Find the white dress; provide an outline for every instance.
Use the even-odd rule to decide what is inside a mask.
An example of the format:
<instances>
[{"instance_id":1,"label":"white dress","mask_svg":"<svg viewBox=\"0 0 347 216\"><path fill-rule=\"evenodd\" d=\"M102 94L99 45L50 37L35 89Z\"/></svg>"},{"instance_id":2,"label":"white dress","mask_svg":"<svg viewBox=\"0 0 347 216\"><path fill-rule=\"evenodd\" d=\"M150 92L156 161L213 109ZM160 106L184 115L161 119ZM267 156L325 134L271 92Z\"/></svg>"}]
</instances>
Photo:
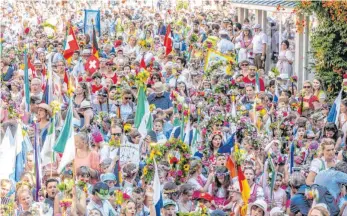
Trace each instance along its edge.
<instances>
[{"instance_id":1,"label":"white dress","mask_svg":"<svg viewBox=\"0 0 347 216\"><path fill-rule=\"evenodd\" d=\"M293 55L291 51L289 50L284 50L280 51L277 64L276 65L277 68L280 72L280 77L283 79L289 79L289 78L292 74L292 64L291 64L287 61L293 61Z\"/></svg>"}]
</instances>

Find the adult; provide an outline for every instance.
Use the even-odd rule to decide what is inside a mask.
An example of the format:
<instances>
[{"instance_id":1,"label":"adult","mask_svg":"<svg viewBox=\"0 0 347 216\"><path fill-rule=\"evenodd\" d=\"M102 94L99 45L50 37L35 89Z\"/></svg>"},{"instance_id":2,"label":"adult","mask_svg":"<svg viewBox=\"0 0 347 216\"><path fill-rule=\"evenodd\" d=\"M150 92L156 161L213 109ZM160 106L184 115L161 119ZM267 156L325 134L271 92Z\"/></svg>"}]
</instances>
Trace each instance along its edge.
<instances>
[{"instance_id":1,"label":"adult","mask_svg":"<svg viewBox=\"0 0 347 216\"><path fill-rule=\"evenodd\" d=\"M332 139L326 138L324 139L323 139L320 145L323 155L319 158L315 158L311 163L310 167L310 171L306 179L306 184L311 186L314 182L314 180L318 173L325 170L335 166L336 162L335 155L335 143Z\"/></svg>"},{"instance_id":2,"label":"adult","mask_svg":"<svg viewBox=\"0 0 347 216\"><path fill-rule=\"evenodd\" d=\"M254 86L260 90L258 91L265 91L265 84L263 79L259 77L259 84L256 82L258 82L256 78L257 68L254 66L249 66L248 69L248 75L242 79L245 84L250 84Z\"/></svg>"},{"instance_id":3,"label":"adult","mask_svg":"<svg viewBox=\"0 0 347 216\"><path fill-rule=\"evenodd\" d=\"M148 100L149 104L154 104L157 110L163 110L166 114L170 114L173 112L173 108L172 101L170 98L170 93L166 91L165 90L165 86L160 82L156 82L153 87L154 91L154 93L153 93L148 96Z\"/></svg>"},{"instance_id":4,"label":"adult","mask_svg":"<svg viewBox=\"0 0 347 216\"><path fill-rule=\"evenodd\" d=\"M260 24L257 24L253 26L253 27L255 34L253 38L252 42L249 47L253 49L254 60L254 64L259 70L260 68L264 69L264 64L266 56L267 42L267 38L266 34L261 31L261 27Z\"/></svg>"},{"instance_id":5,"label":"adult","mask_svg":"<svg viewBox=\"0 0 347 216\"><path fill-rule=\"evenodd\" d=\"M319 100L319 102L323 104L325 102L327 95L326 97L326 93L323 86L323 82L320 79L316 78L313 81L313 86L312 84L313 88L314 94Z\"/></svg>"},{"instance_id":6,"label":"adult","mask_svg":"<svg viewBox=\"0 0 347 216\"><path fill-rule=\"evenodd\" d=\"M76 156L74 160L74 165L75 169L74 172L77 173L77 169L82 166L84 166L89 167L92 180L95 183L98 177L100 170L100 157L98 153L90 149L89 144L89 139L85 132L81 132L77 134L76 133L75 138Z\"/></svg>"},{"instance_id":7,"label":"adult","mask_svg":"<svg viewBox=\"0 0 347 216\"><path fill-rule=\"evenodd\" d=\"M281 42L281 49L279 53L278 60L276 67L279 71L280 73L280 77L283 79L287 80L291 77L292 73L292 65L294 58L292 53L290 49L289 51L289 42L286 40L285 40Z\"/></svg>"}]
</instances>

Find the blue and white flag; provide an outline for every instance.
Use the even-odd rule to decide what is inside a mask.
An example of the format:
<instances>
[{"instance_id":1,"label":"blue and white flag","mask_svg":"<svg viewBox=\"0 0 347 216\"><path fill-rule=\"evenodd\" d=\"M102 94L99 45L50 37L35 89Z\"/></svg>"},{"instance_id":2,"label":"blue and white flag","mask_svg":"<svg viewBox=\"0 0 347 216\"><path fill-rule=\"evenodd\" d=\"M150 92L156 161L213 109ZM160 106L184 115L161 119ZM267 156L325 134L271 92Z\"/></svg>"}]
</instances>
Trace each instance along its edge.
<instances>
[{"instance_id":1,"label":"blue and white flag","mask_svg":"<svg viewBox=\"0 0 347 216\"><path fill-rule=\"evenodd\" d=\"M273 101L275 103L277 103L279 98L278 84L276 79L275 82L275 89Z\"/></svg>"},{"instance_id":2,"label":"blue and white flag","mask_svg":"<svg viewBox=\"0 0 347 216\"><path fill-rule=\"evenodd\" d=\"M334 125L338 125L339 114L340 112L340 108L342 97L342 89L339 94L335 100L334 103L331 108L327 117L327 122L331 122L336 124Z\"/></svg>"},{"instance_id":3,"label":"blue and white flag","mask_svg":"<svg viewBox=\"0 0 347 216\"><path fill-rule=\"evenodd\" d=\"M85 10L84 25L84 33L90 35L90 38L92 38L93 32L93 25L95 28L96 32L98 32L98 36L100 37L101 33L100 16L100 10Z\"/></svg>"},{"instance_id":4,"label":"blue and white flag","mask_svg":"<svg viewBox=\"0 0 347 216\"><path fill-rule=\"evenodd\" d=\"M154 190L153 200L155 207L156 212L156 216L160 216L161 214L160 212L163 205L163 202L161 192L161 188L159 178L158 168L156 162L154 158L154 166L155 170L153 184L153 192Z\"/></svg>"},{"instance_id":5,"label":"blue and white flag","mask_svg":"<svg viewBox=\"0 0 347 216\"><path fill-rule=\"evenodd\" d=\"M24 170L24 166L26 158L26 153L27 155L26 149L24 146L24 141L22 131L22 125L20 124L18 124L16 132L14 139L15 139L15 143L16 153L14 179L16 182L20 181L20 179Z\"/></svg>"}]
</instances>

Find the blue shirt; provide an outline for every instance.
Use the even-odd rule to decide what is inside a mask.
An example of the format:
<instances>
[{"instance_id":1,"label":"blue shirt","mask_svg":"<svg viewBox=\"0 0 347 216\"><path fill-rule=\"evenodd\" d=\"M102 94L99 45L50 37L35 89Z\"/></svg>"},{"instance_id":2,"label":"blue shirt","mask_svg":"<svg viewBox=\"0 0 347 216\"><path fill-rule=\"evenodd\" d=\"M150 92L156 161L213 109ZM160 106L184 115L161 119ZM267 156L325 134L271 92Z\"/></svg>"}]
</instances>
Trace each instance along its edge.
<instances>
[{"instance_id":1,"label":"blue shirt","mask_svg":"<svg viewBox=\"0 0 347 216\"><path fill-rule=\"evenodd\" d=\"M168 92L164 92L163 96L157 97L156 93L153 93L148 96L148 100L149 104L154 104L156 108L159 108L163 110L166 110L172 107L172 102L170 98L170 93Z\"/></svg>"},{"instance_id":2,"label":"blue shirt","mask_svg":"<svg viewBox=\"0 0 347 216\"><path fill-rule=\"evenodd\" d=\"M346 184L347 182L347 174L333 169L327 169L329 170L325 170L318 173L315 179L314 184L315 184L326 187L331 194L335 199L337 199L340 193L340 184Z\"/></svg>"},{"instance_id":3,"label":"blue shirt","mask_svg":"<svg viewBox=\"0 0 347 216\"><path fill-rule=\"evenodd\" d=\"M306 200L305 195L305 190L307 187L306 185L302 185L298 190L298 192L291 198L290 203L290 212L295 214L300 212L303 215L308 215L308 214L310 207L310 203Z\"/></svg>"}]
</instances>

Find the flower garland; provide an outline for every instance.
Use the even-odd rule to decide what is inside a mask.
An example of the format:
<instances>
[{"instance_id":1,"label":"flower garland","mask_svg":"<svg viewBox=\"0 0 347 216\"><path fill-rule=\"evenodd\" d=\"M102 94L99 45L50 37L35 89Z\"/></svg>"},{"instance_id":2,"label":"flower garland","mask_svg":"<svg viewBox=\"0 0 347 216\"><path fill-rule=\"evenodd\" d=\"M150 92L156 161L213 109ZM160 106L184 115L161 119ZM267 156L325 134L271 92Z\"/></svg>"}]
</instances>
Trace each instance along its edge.
<instances>
[{"instance_id":1,"label":"flower garland","mask_svg":"<svg viewBox=\"0 0 347 216\"><path fill-rule=\"evenodd\" d=\"M171 168L169 172L169 175L174 178L176 183L185 182L188 175L188 172L190 168L189 163L191 157L191 153L189 147L184 142L179 139L173 138L169 140L163 145L156 145L152 146L152 149L149 156L146 160L146 165L143 170L143 174L144 176L145 182L149 183L153 180L154 172L155 172L154 167L154 159L159 162L167 159L170 164ZM180 155L179 159L171 154L172 151L177 151Z\"/></svg>"}]
</instances>

